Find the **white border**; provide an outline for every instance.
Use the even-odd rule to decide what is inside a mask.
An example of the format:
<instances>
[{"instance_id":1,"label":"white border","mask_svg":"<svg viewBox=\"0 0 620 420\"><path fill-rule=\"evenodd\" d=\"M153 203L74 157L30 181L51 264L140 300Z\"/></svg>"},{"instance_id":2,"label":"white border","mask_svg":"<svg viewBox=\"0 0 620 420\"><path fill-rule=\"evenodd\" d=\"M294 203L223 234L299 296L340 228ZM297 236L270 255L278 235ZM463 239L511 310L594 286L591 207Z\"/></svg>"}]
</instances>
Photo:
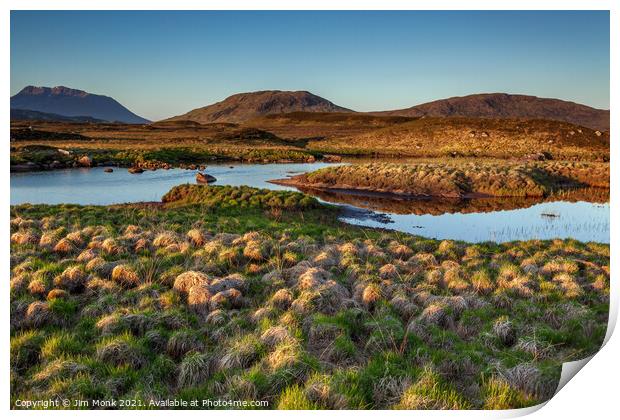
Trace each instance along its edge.
<instances>
[{"instance_id":1,"label":"white border","mask_svg":"<svg viewBox=\"0 0 620 420\"><path fill-rule=\"evenodd\" d=\"M1 27L1 69L4 82L0 91L5 99L1 108L1 119L4 132L5 151L2 155L4 165L0 194L3 200L2 211L4 221L0 226L3 280L4 288L1 299L3 309L2 338L2 407L14 418L28 418L40 415L51 418L62 418L68 413L56 411L9 411L9 334L8 330L9 304L8 282L10 271L8 262L9 248L9 157L8 150L10 78L9 54L10 48L10 10L41 10L45 9L68 10L196 10L200 9L221 10L337 10L350 9L373 10L561 10L610 10L611 52L611 94L610 99L612 136L611 141L612 163L618 158L618 136L614 130L618 125L618 114L615 110L618 84L615 77L618 73L618 2L603 0L520 0L468 0L407 1L389 0L378 1L364 0L330 0L298 1L293 4L289 1L275 0L250 1L222 0L207 2L187 0L135 0L113 1L93 0L89 1L69 0L4 0L2 4ZM616 279L612 275L612 308L610 312L610 326L607 336L608 342L578 375L578 379L569 381L563 389L542 408L496 412L463 411L437 412L420 411L410 412L397 411L315 412L295 412L294 416L301 419L314 419L318 416L328 416L338 418L353 416L370 419L378 415L399 418L412 418L449 417L453 418L512 417L530 413L531 418L610 418L617 415L617 386L619 370L620 340L611 334L617 318L618 306L618 287ZM613 204L617 201L618 170L613 163L611 169L612 186L611 197L612 209L611 226L611 265L616 268L619 261L615 251L618 241L616 218ZM292 413L275 411L263 412L243 412L243 417L262 418L281 418L290 417ZM242 412L206 412L178 413L183 416L199 417L210 416L221 418L234 418ZM110 412L74 412L70 415L93 418L110 417ZM169 417L172 413L164 410L148 412L150 417L161 418ZM128 418L135 414L128 411L118 411L114 415Z\"/></svg>"}]
</instances>

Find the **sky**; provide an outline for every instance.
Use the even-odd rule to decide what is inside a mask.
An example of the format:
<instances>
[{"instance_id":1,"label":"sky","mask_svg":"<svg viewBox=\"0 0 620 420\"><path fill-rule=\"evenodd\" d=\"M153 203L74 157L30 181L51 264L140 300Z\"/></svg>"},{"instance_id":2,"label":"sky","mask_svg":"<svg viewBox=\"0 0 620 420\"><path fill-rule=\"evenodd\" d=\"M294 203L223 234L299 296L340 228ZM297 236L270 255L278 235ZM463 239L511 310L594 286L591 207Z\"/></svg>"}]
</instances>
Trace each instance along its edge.
<instances>
[{"instance_id":1,"label":"sky","mask_svg":"<svg viewBox=\"0 0 620 420\"><path fill-rule=\"evenodd\" d=\"M489 92L521 93L573 101L608 110L610 93L609 16L608 11L406 11L392 12L370 11L277 12L271 11L11 11L11 95L28 86L66 86L112 97L139 115L152 120L159 120L219 101L235 93L262 90L307 90L342 106L360 111L399 109L442 98Z\"/></svg>"}]
</instances>

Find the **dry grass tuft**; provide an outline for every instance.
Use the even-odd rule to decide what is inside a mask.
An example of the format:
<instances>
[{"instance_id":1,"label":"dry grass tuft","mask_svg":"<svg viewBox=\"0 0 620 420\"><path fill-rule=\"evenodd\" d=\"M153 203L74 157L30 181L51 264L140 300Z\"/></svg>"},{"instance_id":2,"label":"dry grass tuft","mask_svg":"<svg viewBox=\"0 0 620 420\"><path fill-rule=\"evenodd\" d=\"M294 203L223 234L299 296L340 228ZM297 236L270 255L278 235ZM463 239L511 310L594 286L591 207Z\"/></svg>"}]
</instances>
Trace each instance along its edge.
<instances>
[{"instance_id":1,"label":"dry grass tuft","mask_svg":"<svg viewBox=\"0 0 620 420\"><path fill-rule=\"evenodd\" d=\"M44 326L50 324L53 320L53 315L47 302L37 301L31 303L28 307L26 311L25 318L25 323L30 326L35 328Z\"/></svg>"},{"instance_id":2,"label":"dry grass tuft","mask_svg":"<svg viewBox=\"0 0 620 420\"><path fill-rule=\"evenodd\" d=\"M128 288L138 287L141 281L140 278L136 272L131 266L124 264L119 264L113 268L111 276L112 280L123 287Z\"/></svg>"},{"instance_id":3,"label":"dry grass tuft","mask_svg":"<svg viewBox=\"0 0 620 420\"><path fill-rule=\"evenodd\" d=\"M287 310L290 306L293 301L293 295L290 290L286 289L278 289L273 295L270 300L270 302L273 306L283 310Z\"/></svg>"},{"instance_id":4,"label":"dry grass tuft","mask_svg":"<svg viewBox=\"0 0 620 420\"><path fill-rule=\"evenodd\" d=\"M48 288L44 281L40 279L34 279L29 283L27 288L29 293L34 296L38 296L40 297L44 296L47 292Z\"/></svg>"},{"instance_id":5,"label":"dry grass tuft","mask_svg":"<svg viewBox=\"0 0 620 420\"><path fill-rule=\"evenodd\" d=\"M47 295L47 300L50 301L57 299L63 299L68 298L69 295L68 292L62 289L52 289Z\"/></svg>"},{"instance_id":6,"label":"dry grass tuft","mask_svg":"<svg viewBox=\"0 0 620 420\"><path fill-rule=\"evenodd\" d=\"M207 236L202 230L198 229L192 229L188 231L186 235L191 244L196 247L200 247L204 246L207 240Z\"/></svg>"},{"instance_id":7,"label":"dry grass tuft","mask_svg":"<svg viewBox=\"0 0 620 420\"><path fill-rule=\"evenodd\" d=\"M365 306L370 310L372 310L382 297L381 289L378 285L373 283L366 286L363 291L362 296L362 301Z\"/></svg>"},{"instance_id":8,"label":"dry grass tuft","mask_svg":"<svg viewBox=\"0 0 620 420\"><path fill-rule=\"evenodd\" d=\"M177 276L174 282L173 289L181 293L189 293L189 290L194 286L199 285L203 285L207 286L212 282L209 276L201 272L193 271L187 271Z\"/></svg>"},{"instance_id":9,"label":"dry grass tuft","mask_svg":"<svg viewBox=\"0 0 620 420\"><path fill-rule=\"evenodd\" d=\"M20 245L27 245L25 244L35 245L39 243L40 239L38 235L34 232L30 231L19 231L11 235L10 239L12 243Z\"/></svg>"},{"instance_id":10,"label":"dry grass tuft","mask_svg":"<svg viewBox=\"0 0 620 420\"><path fill-rule=\"evenodd\" d=\"M282 326L275 326L268 329L261 335L260 339L263 344L270 348L274 348L275 346L292 338L287 328Z\"/></svg>"},{"instance_id":11,"label":"dry grass tuft","mask_svg":"<svg viewBox=\"0 0 620 420\"><path fill-rule=\"evenodd\" d=\"M166 231L168 232L163 232L157 235L154 240L153 243L154 246L160 248L164 248L171 245L176 245L180 242L178 237L175 232Z\"/></svg>"},{"instance_id":12,"label":"dry grass tuft","mask_svg":"<svg viewBox=\"0 0 620 420\"><path fill-rule=\"evenodd\" d=\"M64 254L68 254L72 253L77 250L77 247L74 245L75 244L66 238L61 238L56 244L53 249L55 253Z\"/></svg>"},{"instance_id":13,"label":"dry grass tuft","mask_svg":"<svg viewBox=\"0 0 620 420\"><path fill-rule=\"evenodd\" d=\"M54 280L54 285L60 288L65 289L70 292L78 292L84 287L87 277L86 272L85 274L80 266L73 266L66 269L58 276Z\"/></svg>"}]
</instances>

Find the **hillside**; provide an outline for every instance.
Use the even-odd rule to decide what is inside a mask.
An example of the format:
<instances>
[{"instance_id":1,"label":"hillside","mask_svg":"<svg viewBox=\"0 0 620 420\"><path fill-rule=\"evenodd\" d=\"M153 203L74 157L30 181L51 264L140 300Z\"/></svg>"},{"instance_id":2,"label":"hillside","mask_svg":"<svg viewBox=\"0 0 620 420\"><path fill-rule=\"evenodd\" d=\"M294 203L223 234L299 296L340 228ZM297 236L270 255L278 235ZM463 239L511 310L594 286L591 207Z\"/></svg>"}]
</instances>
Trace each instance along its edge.
<instances>
[{"instance_id":1,"label":"hillside","mask_svg":"<svg viewBox=\"0 0 620 420\"><path fill-rule=\"evenodd\" d=\"M149 121L133 113L111 97L94 94L61 86L51 88L43 87L27 86L17 94L11 97L10 105L12 109L29 110L72 117L77 116L87 116L97 119L112 122L121 122L135 124L143 124Z\"/></svg>"},{"instance_id":2,"label":"hillside","mask_svg":"<svg viewBox=\"0 0 620 420\"><path fill-rule=\"evenodd\" d=\"M610 123L610 110L602 110L575 103L557 99L543 98L532 96L501 93L491 93L489 94L478 94L461 97L456 97L430 102L404 109L373 113L377 115L384 115L414 117L473 117L496 118L529 118L553 120L568 122L601 131L609 131Z\"/></svg>"},{"instance_id":3,"label":"hillside","mask_svg":"<svg viewBox=\"0 0 620 420\"><path fill-rule=\"evenodd\" d=\"M519 158L544 154L554 159L582 159L605 160L609 158L609 134L568 123L548 120L472 118L451 117L445 118L427 117L385 128L375 130L357 135L310 141L306 146L311 149L332 153L393 155L420 157L462 156L473 157Z\"/></svg>"},{"instance_id":4,"label":"hillside","mask_svg":"<svg viewBox=\"0 0 620 420\"><path fill-rule=\"evenodd\" d=\"M284 91L272 90L235 94L220 102L200 108L195 109L185 114L167 119L171 120L189 120L201 123L224 122L240 123L259 116L303 111L304 112L354 112L348 109L338 106L325 99L306 91Z\"/></svg>"},{"instance_id":5,"label":"hillside","mask_svg":"<svg viewBox=\"0 0 620 420\"><path fill-rule=\"evenodd\" d=\"M376 116L363 113L323 112L295 112L283 114L275 114L257 117L247 121L243 124L248 127L254 127L271 132L282 138L295 140L300 139L314 139L358 134L403 123L412 121L414 118L395 116Z\"/></svg>"}]
</instances>

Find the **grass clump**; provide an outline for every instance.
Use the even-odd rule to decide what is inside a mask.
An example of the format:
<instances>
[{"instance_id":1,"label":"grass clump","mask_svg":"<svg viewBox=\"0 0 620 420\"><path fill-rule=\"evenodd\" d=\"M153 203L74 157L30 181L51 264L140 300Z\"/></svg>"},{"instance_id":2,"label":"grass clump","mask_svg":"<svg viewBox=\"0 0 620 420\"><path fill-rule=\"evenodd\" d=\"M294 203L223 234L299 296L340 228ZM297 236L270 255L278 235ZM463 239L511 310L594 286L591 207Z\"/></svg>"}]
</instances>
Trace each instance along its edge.
<instances>
[{"instance_id":1,"label":"grass clump","mask_svg":"<svg viewBox=\"0 0 620 420\"><path fill-rule=\"evenodd\" d=\"M274 215L262 190L181 186L169 195L174 198L160 206L128 205L124 206L24 205L11 207L11 233L30 229L40 234L40 243L11 243L10 311L11 401L24 397L44 399L53 396L72 398L233 398L267 400L273 408L377 409L388 408L428 409L513 408L537 404L549 398L563 362L594 354L605 337L609 305L609 246L568 240L475 244L427 239L341 224L331 207L301 204L304 196L286 192L277 193L283 204L292 196L293 210ZM52 249L60 242L72 245L64 251ZM222 204L234 194L236 203Z\"/></svg>"},{"instance_id":2,"label":"grass clump","mask_svg":"<svg viewBox=\"0 0 620 420\"><path fill-rule=\"evenodd\" d=\"M589 187L609 188L609 163L546 162L528 163L495 163L466 162L462 163L414 163L408 164L376 163L336 166L324 168L277 182L284 184L308 188L343 190L355 190L420 197L470 198L489 196L498 197L544 197L558 190L580 189Z\"/></svg>"}]
</instances>

